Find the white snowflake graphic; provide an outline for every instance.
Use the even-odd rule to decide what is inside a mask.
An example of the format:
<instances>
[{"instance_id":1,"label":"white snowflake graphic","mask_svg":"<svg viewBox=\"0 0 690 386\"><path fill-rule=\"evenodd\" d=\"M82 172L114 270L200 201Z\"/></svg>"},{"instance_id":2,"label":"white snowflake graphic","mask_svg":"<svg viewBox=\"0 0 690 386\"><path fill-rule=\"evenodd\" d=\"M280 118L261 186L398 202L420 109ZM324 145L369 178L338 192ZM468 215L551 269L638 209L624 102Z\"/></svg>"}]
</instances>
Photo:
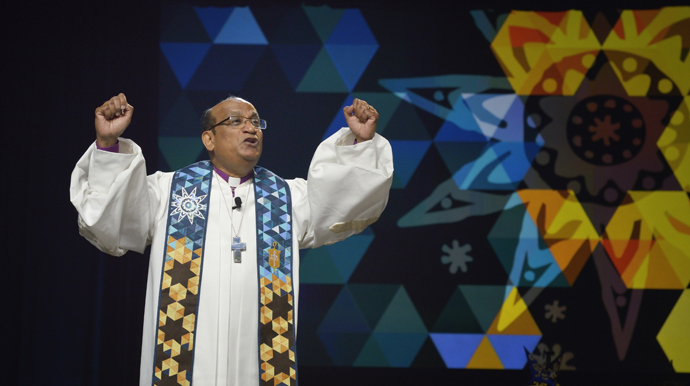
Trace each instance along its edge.
<instances>
[{"instance_id":1,"label":"white snowflake graphic","mask_svg":"<svg viewBox=\"0 0 690 386\"><path fill-rule=\"evenodd\" d=\"M558 319L565 319L564 311L568 308L565 306L559 306L559 300L555 300L552 304L545 305L545 311L546 309L545 318L547 319L551 319L552 323L556 323Z\"/></svg>"},{"instance_id":2,"label":"white snowflake graphic","mask_svg":"<svg viewBox=\"0 0 690 386\"><path fill-rule=\"evenodd\" d=\"M170 204L175 208L171 215L179 214L178 218L178 222L182 220L183 217L187 217L191 224L193 223L194 217L205 218L200 211L205 209L206 205L200 203L208 196L206 195L196 197L196 188L193 189L191 193L188 194L186 190L182 187L182 196L173 193L174 202Z\"/></svg>"},{"instance_id":3,"label":"white snowflake graphic","mask_svg":"<svg viewBox=\"0 0 690 386\"><path fill-rule=\"evenodd\" d=\"M450 273L456 274L459 267L464 274L468 270L467 263L473 261L473 258L467 254L472 250L471 246L467 244L460 246L458 240L453 240L452 244L452 248L444 244L442 247L442 251L448 255L441 256L441 262L444 264L450 264L449 269Z\"/></svg>"}]
</instances>

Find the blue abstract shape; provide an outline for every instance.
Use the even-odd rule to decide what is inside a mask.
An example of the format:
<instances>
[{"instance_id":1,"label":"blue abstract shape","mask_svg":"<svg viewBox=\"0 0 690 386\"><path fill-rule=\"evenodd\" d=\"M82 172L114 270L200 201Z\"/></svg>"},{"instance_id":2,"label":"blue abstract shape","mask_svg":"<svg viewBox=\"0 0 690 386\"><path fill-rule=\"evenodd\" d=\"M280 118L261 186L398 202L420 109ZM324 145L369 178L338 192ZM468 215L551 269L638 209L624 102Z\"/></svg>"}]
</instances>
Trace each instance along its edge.
<instances>
[{"instance_id":1,"label":"blue abstract shape","mask_svg":"<svg viewBox=\"0 0 690 386\"><path fill-rule=\"evenodd\" d=\"M483 334L464 334L442 333L431 333L430 336L445 364L449 368L465 368L476 351L484 336Z\"/></svg>"},{"instance_id":2,"label":"blue abstract shape","mask_svg":"<svg viewBox=\"0 0 690 386\"><path fill-rule=\"evenodd\" d=\"M470 109L482 133L488 138L501 141L522 142L524 138L523 125L524 106L519 97L515 94L471 94L469 95L463 95L465 102Z\"/></svg>"},{"instance_id":3,"label":"blue abstract shape","mask_svg":"<svg viewBox=\"0 0 690 386\"><path fill-rule=\"evenodd\" d=\"M434 142L487 142L487 138L483 135L475 131L464 130L451 121L447 120L446 119L434 138Z\"/></svg>"},{"instance_id":4,"label":"blue abstract shape","mask_svg":"<svg viewBox=\"0 0 690 386\"><path fill-rule=\"evenodd\" d=\"M262 31L248 6L246 7L236 7L233 11L214 40L214 44L229 44L252 45L267 45L268 43Z\"/></svg>"},{"instance_id":5,"label":"blue abstract shape","mask_svg":"<svg viewBox=\"0 0 690 386\"><path fill-rule=\"evenodd\" d=\"M230 15L234 9L234 7L193 7L212 41L214 41Z\"/></svg>"},{"instance_id":6,"label":"blue abstract shape","mask_svg":"<svg viewBox=\"0 0 690 386\"><path fill-rule=\"evenodd\" d=\"M354 98L350 93L347 97L341 106L340 110L337 111L333 120L326 131L321 140L324 140L332 135L342 128L348 126L343 113L342 110L344 107L352 105Z\"/></svg>"},{"instance_id":7,"label":"blue abstract shape","mask_svg":"<svg viewBox=\"0 0 690 386\"><path fill-rule=\"evenodd\" d=\"M240 90L252 72L256 64L264 53L266 46L258 45L213 45L187 86L187 90L222 91L230 91L235 92ZM241 57L243 60L236 60Z\"/></svg>"},{"instance_id":8,"label":"blue abstract shape","mask_svg":"<svg viewBox=\"0 0 690 386\"><path fill-rule=\"evenodd\" d=\"M557 277L561 276L561 270L550 250L545 244L529 212L525 211L520 231L518 244L516 248L509 277L512 284L516 286L523 286L541 288L548 287ZM544 271L537 277L533 270L537 270ZM528 272L533 272L532 280L529 280ZM526 266L531 271L525 271ZM527 277L527 281L522 279Z\"/></svg>"},{"instance_id":9,"label":"blue abstract shape","mask_svg":"<svg viewBox=\"0 0 690 386\"><path fill-rule=\"evenodd\" d=\"M467 93L476 94L491 90L513 90L505 77L496 77L477 75L444 75L431 77L390 79L383 79L379 81L381 85L402 99L442 119L450 121L462 129L477 132L483 134L476 122L470 109L465 102L462 95ZM426 98L416 93L414 89L438 90L454 88L447 96L447 100L439 101Z\"/></svg>"},{"instance_id":10,"label":"blue abstract shape","mask_svg":"<svg viewBox=\"0 0 690 386\"><path fill-rule=\"evenodd\" d=\"M184 89L211 47L211 43L165 43L161 42L160 47L165 57L182 88Z\"/></svg>"},{"instance_id":11,"label":"blue abstract shape","mask_svg":"<svg viewBox=\"0 0 690 386\"><path fill-rule=\"evenodd\" d=\"M454 174L453 178L460 189L491 190L515 190L529 169L539 146L533 143L511 142L493 142L488 144L485 150L480 157L464 166Z\"/></svg>"},{"instance_id":12,"label":"blue abstract shape","mask_svg":"<svg viewBox=\"0 0 690 386\"><path fill-rule=\"evenodd\" d=\"M319 326L318 331L320 333L334 332L337 333L370 333L371 331L366 319L357 305L356 301L347 287L343 288Z\"/></svg>"}]
</instances>

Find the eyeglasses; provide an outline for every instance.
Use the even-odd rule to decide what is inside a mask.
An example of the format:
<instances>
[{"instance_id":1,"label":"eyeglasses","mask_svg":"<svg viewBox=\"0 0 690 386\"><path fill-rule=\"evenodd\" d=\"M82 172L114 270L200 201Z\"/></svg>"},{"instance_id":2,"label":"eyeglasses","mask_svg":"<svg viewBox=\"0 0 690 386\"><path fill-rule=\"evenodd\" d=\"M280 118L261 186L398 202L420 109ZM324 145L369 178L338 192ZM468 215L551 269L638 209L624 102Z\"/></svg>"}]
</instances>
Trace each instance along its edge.
<instances>
[{"instance_id":1,"label":"eyeglasses","mask_svg":"<svg viewBox=\"0 0 690 386\"><path fill-rule=\"evenodd\" d=\"M213 129L217 126L222 124L226 124L232 127L244 127L244 126L248 120L252 126L257 129L263 130L267 128L267 123L265 120L254 117L249 118L240 116L229 116L229 117L212 126L209 130Z\"/></svg>"}]
</instances>

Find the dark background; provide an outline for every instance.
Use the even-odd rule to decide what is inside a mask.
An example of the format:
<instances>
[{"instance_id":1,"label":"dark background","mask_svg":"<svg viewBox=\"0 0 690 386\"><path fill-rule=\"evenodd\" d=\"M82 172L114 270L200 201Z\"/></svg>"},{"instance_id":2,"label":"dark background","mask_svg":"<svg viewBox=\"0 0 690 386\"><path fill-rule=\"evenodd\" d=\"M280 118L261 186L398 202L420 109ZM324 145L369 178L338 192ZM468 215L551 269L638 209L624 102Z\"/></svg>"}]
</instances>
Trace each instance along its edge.
<instances>
[{"instance_id":1,"label":"dark background","mask_svg":"<svg viewBox=\"0 0 690 386\"><path fill-rule=\"evenodd\" d=\"M103 255L77 234L76 212L69 202L69 180L74 164L93 141L93 109L118 92L125 92L135 106L136 130L130 130L127 135L147 150L147 169L156 171L157 127L160 1L29 2L4 8L3 44L6 68L3 78L4 135L10 139L2 153L6 170L3 185L3 227L2 272L3 303L2 322L4 356L2 385L130 385L138 382L141 329L147 266L147 256L131 253L119 258ZM410 385L428 384L497 385L524 385L530 380L528 371L453 370L414 368L404 369L299 367L301 385L348 384L374 385L383 384ZM416 13L439 18L433 34L453 33L452 11L482 8L549 10L616 8L638 9L680 5L684 2L621 1L615 2L501 2L495 1L467 2L452 6L447 2L377 1L306 1L307 5L327 4L332 7L357 7L410 12L408 29L414 32ZM604 385L662 384L674 378L672 372L628 374L603 368L598 372L570 372L561 374L561 385ZM270 6L272 2L198 2L194 5L239 6ZM445 49L431 43L411 42L411 48L423 56L426 51ZM433 62L434 74L453 73L452 63ZM466 72L487 73L487 69L474 69L468 63ZM688 377L675 374L675 380L687 382ZM427 75L410 70L404 76ZM279 2L298 5L302 2Z\"/></svg>"}]
</instances>

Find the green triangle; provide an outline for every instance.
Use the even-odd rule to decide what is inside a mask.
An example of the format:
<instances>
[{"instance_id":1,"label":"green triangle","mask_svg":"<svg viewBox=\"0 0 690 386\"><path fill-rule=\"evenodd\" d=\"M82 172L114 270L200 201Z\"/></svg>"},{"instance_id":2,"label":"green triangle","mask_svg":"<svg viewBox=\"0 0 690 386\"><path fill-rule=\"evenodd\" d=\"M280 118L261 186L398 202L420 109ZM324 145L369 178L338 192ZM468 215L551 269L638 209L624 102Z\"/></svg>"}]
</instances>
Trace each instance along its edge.
<instances>
[{"instance_id":1,"label":"green triangle","mask_svg":"<svg viewBox=\"0 0 690 386\"><path fill-rule=\"evenodd\" d=\"M372 106L374 106L379 113L379 119L377 123L377 133L382 134L401 101L401 99L390 93L367 92L365 93L353 93L351 97L362 99Z\"/></svg>"},{"instance_id":2,"label":"green triangle","mask_svg":"<svg viewBox=\"0 0 690 386\"><path fill-rule=\"evenodd\" d=\"M332 61L326 50L322 48L308 70L297 88L296 92L320 92L349 93L349 91Z\"/></svg>"},{"instance_id":3,"label":"green triangle","mask_svg":"<svg viewBox=\"0 0 690 386\"><path fill-rule=\"evenodd\" d=\"M368 339L365 345L353 364L354 367L388 367L389 365L382 350L379 346L376 340L372 334Z\"/></svg>"},{"instance_id":4,"label":"green triangle","mask_svg":"<svg viewBox=\"0 0 690 386\"><path fill-rule=\"evenodd\" d=\"M459 289L481 327L483 332L487 331L503 305L505 293L505 286L501 285L460 285Z\"/></svg>"},{"instance_id":5,"label":"green triangle","mask_svg":"<svg viewBox=\"0 0 690 386\"><path fill-rule=\"evenodd\" d=\"M399 333L427 333L427 329L402 285L400 287L381 318L374 331L376 332Z\"/></svg>"},{"instance_id":6,"label":"green triangle","mask_svg":"<svg viewBox=\"0 0 690 386\"><path fill-rule=\"evenodd\" d=\"M162 136L159 137L158 142L159 149L171 170L177 170L196 161L201 153L204 149L204 148L199 135L192 137L184 137Z\"/></svg>"},{"instance_id":7,"label":"green triangle","mask_svg":"<svg viewBox=\"0 0 690 386\"><path fill-rule=\"evenodd\" d=\"M306 284L343 284L344 281L332 260L330 255L325 247L320 247L315 249L311 249L301 257L302 260L300 268L300 282Z\"/></svg>"},{"instance_id":8,"label":"green triangle","mask_svg":"<svg viewBox=\"0 0 690 386\"><path fill-rule=\"evenodd\" d=\"M359 308L363 314L369 325L373 329L377 324L381 318L387 306L391 301L395 295L398 289L398 285L392 284L363 284L351 283L347 285L353 297L357 303Z\"/></svg>"},{"instance_id":9,"label":"green triangle","mask_svg":"<svg viewBox=\"0 0 690 386\"><path fill-rule=\"evenodd\" d=\"M456 333L484 333L485 331L476 319L473 312L459 288L456 288L450 298L433 327L431 332Z\"/></svg>"},{"instance_id":10,"label":"green triangle","mask_svg":"<svg viewBox=\"0 0 690 386\"><path fill-rule=\"evenodd\" d=\"M325 5L317 7L304 6L304 11L311 22L319 37L322 43L325 43L328 39L330 35L339 22L341 17L345 10L343 9L333 9Z\"/></svg>"}]
</instances>

